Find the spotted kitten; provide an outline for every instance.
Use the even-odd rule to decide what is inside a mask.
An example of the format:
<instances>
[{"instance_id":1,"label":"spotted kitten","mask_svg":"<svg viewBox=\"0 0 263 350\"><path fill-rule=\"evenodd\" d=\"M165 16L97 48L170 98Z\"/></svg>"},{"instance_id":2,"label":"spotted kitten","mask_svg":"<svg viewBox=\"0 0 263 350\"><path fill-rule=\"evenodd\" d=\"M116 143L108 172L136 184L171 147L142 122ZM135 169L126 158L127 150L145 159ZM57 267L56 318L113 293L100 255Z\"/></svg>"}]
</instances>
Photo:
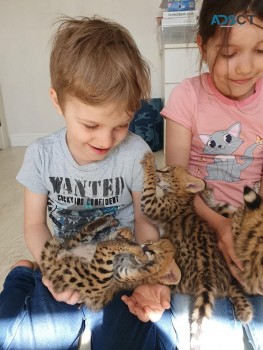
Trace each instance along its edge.
<instances>
[{"instance_id":1,"label":"spotted kitten","mask_svg":"<svg viewBox=\"0 0 263 350\"><path fill-rule=\"evenodd\" d=\"M244 295L241 287L234 279L230 273L224 259L217 246L216 235L196 213L194 209L193 200L196 193L203 190L204 182L200 179L193 177L184 169L178 166L171 166L161 170L155 170L154 156L149 153L145 157L142 163L144 168L144 186L142 198L142 211L159 226L163 237L172 241L175 248L175 259L181 271L182 275L180 283L171 288L173 293L177 292L194 296L194 302L191 321L191 349L198 349L200 336L204 318L211 318L215 298L228 296L233 304L237 318L242 322L247 323L252 319L252 307Z\"/></svg>"},{"instance_id":2,"label":"spotted kitten","mask_svg":"<svg viewBox=\"0 0 263 350\"><path fill-rule=\"evenodd\" d=\"M167 239L162 239L157 242L148 242L146 245L142 246L132 241L132 231L126 228L117 229L107 240L98 242L94 244L91 243L93 238L104 229L110 226L114 227L117 223L113 217L109 216L104 216L85 226L78 234L68 241L60 242L55 236L47 241L42 252L40 265L43 275L51 281L56 292L61 292L70 287L78 292L88 308L95 310L99 310L112 300L115 294L122 290L133 289L142 284L154 284L158 283L167 284L175 284L179 282L180 278L180 271L174 260L175 251L172 243Z\"/></svg>"}]
</instances>

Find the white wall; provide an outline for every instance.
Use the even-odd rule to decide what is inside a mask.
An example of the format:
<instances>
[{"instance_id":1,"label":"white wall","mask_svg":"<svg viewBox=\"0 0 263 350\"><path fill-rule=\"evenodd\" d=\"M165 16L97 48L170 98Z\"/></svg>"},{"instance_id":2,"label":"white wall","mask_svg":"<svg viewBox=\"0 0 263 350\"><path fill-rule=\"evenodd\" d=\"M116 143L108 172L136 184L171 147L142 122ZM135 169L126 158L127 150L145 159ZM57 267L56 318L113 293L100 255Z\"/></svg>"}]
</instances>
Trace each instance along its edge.
<instances>
[{"instance_id":1,"label":"white wall","mask_svg":"<svg viewBox=\"0 0 263 350\"><path fill-rule=\"evenodd\" d=\"M151 65L152 75L152 97L161 97L161 65L157 37L157 26L156 17L160 12L159 7L161 0L0 0L0 88L2 95L4 115L12 146L26 146L37 137L51 133L63 126L63 118L57 115L49 99L48 90L50 85L49 74L49 53L50 49L49 40L54 30L53 21L61 14L72 16L90 16L95 14L110 18L125 26L131 33L135 39L143 55Z\"/></svg>"}]
</instances>

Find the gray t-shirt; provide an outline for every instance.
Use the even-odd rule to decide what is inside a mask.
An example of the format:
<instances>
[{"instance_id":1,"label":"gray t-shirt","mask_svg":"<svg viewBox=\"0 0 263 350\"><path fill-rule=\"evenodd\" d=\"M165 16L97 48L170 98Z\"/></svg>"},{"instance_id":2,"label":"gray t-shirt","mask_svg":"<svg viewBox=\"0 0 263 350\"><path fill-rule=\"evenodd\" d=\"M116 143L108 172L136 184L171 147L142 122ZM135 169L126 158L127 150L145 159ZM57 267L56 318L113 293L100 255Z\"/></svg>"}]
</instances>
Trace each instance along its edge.
<instances>
[{"instance_id":1,"label":"gray t-shirt","mask_svg":"<svg viewBox=\"0 0 263 350\"><path fill-rule=\"evenodd\" d=\"M34 193L48 194L48 214L53 223L54 233L63 239L73 234L88 222L104 215L112 215L119 221L121 226L134 227L134 216L131 192L141 192L143 187L143 170L140 162L146 152L151 150L142 138L129 132L127 136L104 160L81 166L76 163L67 147L66 138L66 129L64 128L49 136L37 140L29 146L26 152L23 164L17 176L17 180L24 186Z\"/></svg>"}]
</instances>

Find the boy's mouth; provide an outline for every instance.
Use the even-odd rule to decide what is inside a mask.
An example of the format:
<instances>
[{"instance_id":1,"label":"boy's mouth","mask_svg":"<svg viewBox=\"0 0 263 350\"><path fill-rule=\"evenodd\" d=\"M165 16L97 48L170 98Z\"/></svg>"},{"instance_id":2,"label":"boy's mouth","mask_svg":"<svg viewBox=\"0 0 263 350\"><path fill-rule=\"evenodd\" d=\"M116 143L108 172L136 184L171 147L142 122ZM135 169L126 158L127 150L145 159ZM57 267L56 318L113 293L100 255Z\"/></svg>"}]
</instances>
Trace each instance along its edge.
<instances>
[{"instance_id":1,"label":"boy's mouth","mask_svg":"<svg viewBox=\"0 0 263 350\"><path fill-rule=\"evenodd\" d=\"M94 151L96 154L105 154L109 152L110 148L103 148L105 149L101 148L98 148L90 145L90 146Z\"/></svg>"}]
</instances>

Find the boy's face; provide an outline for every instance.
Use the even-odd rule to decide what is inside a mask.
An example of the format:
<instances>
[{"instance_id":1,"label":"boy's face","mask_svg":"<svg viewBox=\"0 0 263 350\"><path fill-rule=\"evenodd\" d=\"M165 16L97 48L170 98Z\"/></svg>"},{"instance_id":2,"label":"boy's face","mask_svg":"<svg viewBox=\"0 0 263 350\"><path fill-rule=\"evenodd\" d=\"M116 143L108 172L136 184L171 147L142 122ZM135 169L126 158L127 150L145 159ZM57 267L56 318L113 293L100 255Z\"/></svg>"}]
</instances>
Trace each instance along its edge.
<instances>
[{"instance_id":1,"label":"boy's face","mask_svg":"<svg viewBox=\"0 0 263 350\"><path fill-rule=\"evenodd\" d=\"M104 159L110 151L123 141L128 132L129 124L133 116L126 113L121 110L117 110L115 104L110 104L97 106L85 104L78 99L70 96L66 97L63 109L63 114L59 105L55 91L51 88L51 98L59 113L64 116L67 128L67 133L66 138L68 147L74 159L79 165L83 165Z\"/></svg>"}]
</instances>

